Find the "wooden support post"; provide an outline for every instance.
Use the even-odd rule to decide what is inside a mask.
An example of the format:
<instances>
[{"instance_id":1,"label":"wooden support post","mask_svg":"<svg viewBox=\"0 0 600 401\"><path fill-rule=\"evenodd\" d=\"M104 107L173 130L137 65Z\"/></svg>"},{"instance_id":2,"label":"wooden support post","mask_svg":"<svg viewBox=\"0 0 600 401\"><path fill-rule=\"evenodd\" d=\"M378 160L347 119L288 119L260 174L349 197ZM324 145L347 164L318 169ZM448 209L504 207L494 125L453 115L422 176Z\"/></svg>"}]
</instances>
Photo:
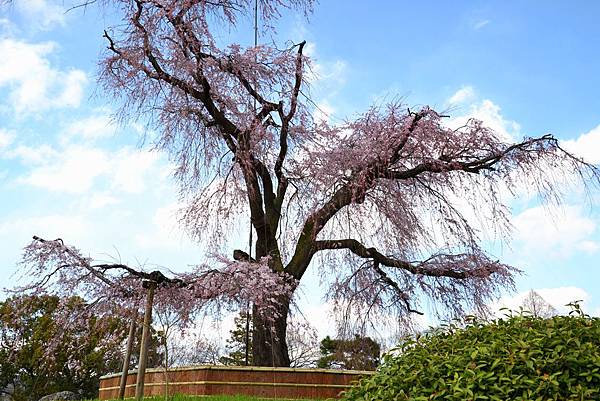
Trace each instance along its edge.
<instances>
[{"instance_id":1,"label":"wooden support post","mask_svg":"<svg viewBox=\"0 0 600 401\"><path fill-rule=\"evenodd\" d=\"M250 327L250 304L248 301L247 306L246 314L245 341L245 366L249 366L249 355L250 333L249 334Z\"/></svg>"},{"instance_id":2,"label":"wooden support post","mask_svg":"<svg viewBox=\"0 0 600 401\"><path fill-rule=\"evenodd\" d=\"M147 357L150 339L150 328L152 317L152 312L154 293L157 283L149 280L143 280L143 287L147 289L147 294L141 343L139 363L137 375L136 390L136 401L142 401L144 394L144 384L147 361Z\"/></svg>"},{"instance_id":3,"label":"wooden support post","mask_svg":"<svg viewBox=\"0 0 600 401\"><path fill-rule=\"evenodd\" d=\"M131 319L128 337L125 356L124 355L123 367L120 382L118 399L123 400L125 393L127 380L130 361L134 343L136 325L137 311L135 311Z\"/></svg>"}]
</instances>

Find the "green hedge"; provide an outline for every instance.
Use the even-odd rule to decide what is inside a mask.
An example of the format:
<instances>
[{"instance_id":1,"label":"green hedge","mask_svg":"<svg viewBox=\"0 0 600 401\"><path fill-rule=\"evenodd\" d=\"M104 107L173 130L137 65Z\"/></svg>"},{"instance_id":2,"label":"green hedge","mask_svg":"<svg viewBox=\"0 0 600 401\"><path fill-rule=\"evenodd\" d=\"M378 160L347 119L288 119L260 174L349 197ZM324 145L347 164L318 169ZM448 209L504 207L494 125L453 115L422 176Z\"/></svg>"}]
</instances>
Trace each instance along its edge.
<instances>
[{"instance_id":1,"label":"green hedge","mask_svg":"<svg viewBox=\"0 0 600 401\"><path fill-rule=\"evenodd\" d=\"M548 319L536 318L522 314L488 322L472 321L461 326L449 325L423 336L407 340L384 358L384 362L375 375L365 379L357 386L346 393L344 399L349 401L450 400L600 400L600 319L584 315L577 304L573 304L574 310L570 316L558 316Z\"/></svg>"}]
</instances>

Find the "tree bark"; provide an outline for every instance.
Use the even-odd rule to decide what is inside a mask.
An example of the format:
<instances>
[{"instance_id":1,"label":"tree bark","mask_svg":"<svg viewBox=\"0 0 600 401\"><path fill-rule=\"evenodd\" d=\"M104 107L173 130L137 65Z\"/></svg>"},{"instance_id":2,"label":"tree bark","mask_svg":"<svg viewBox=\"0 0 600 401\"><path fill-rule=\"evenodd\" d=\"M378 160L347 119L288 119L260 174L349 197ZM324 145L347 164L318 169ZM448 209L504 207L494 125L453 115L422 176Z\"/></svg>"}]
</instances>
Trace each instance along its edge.
<instances>
[{"instance_id":1,"label":"tree bark","mask_svg":"<svg viewBox=\"0 0 600 401\"><path fill-rule=\"evenodd\" d=\"M287 318L289 310L290 298L285 298L279 303L278 308L279 317L272 321L268 321L262 316L260 311L253 307L252 317L253 321L253 331L252 335L253 341L253 363L257 366L282 367L290 367L290 361L286 340Z\"/></svg>"}]
</instances>

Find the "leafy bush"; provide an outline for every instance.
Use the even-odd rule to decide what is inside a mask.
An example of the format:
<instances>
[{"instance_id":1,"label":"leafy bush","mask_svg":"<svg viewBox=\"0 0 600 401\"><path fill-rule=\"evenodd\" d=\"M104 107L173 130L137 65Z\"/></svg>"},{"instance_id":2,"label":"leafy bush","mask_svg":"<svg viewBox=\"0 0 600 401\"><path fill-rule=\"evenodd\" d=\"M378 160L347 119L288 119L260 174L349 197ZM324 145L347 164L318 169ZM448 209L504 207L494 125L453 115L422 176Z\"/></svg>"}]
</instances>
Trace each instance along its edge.
<instances>
[{"instance_id":1,"label":"leafy bush","mask_svg":"<svg viewBox=\"0 0 600 401\"><path fill-rule=\"evenodd\" d=\"M462 325L451 324L425 335L404 341L391 353L385 356L383 364L375 375L365 379L345 394L344 399L350 401L405 400L600 400L600 319L582 314L578 304L573 304L572 316L557 316L547 319L538 318L522 313L490 322L471 321Z\"/></svg>"}]
</instances>

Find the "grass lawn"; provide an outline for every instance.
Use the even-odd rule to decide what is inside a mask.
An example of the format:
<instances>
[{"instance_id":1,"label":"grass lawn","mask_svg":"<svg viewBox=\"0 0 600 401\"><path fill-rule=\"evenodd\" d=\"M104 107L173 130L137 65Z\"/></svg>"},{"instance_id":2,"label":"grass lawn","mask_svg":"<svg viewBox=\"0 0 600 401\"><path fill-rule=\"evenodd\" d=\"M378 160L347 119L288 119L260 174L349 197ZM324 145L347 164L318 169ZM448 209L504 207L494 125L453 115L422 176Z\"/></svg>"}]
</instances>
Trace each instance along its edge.
<instances>
[{"instance_id":1,"label":"grass lawn","mask_svg":"<svg viewBox=\"0 0 600 401\"><path fill-rule=\"evenodd\" d=\"M289 401L289 399L259 398L241 395L233 396L219 395L201 396L176 395L168 399L171 401L284 401L282 400ZM165 401L165 397L163 396L153 397L145 397L144 400L147 401ZM312 400L306 399L302 401L321 401L319 400ZM98 401L97 399L92 401Z\"/></svg>"}]
</instances>

